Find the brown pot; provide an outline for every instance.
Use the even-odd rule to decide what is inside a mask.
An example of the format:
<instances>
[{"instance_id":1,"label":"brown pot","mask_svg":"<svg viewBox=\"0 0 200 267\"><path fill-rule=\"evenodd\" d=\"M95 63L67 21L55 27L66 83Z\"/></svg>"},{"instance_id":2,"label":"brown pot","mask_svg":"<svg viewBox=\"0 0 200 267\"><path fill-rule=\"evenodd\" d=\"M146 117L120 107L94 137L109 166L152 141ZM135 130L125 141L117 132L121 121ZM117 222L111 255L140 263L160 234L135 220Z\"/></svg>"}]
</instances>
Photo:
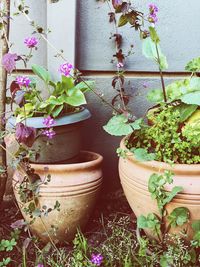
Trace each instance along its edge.
<instances>
[{"instance_id":1,"label":"brown pot","mask_svg":"<svg viewBox=\"0 0 200 267\"><path fill-rule=\"evenodd\" d=\"M120 158L119 163L119 172L122 186L127 199L133 211L137 217L151 213L159 214L156 201L152 199L150 194L148 190L148 181L150 176L154 173L162 173L166 170L171 170L174 174L173 180L173 184L166 186L166 191L170 191L175 186L179 186L183 187L183 191L177 194L175 198L168 204L166 206L167 212L171 213L174 208L181 207L185 207L189 209L190 213L190 223L186 226L185 224L183 229L187 228L188 237L192 239L193 233L191 226L192 221L196 220L200 220L200 164L174 164L174 167L162 162L153 161L147 162L140 162L136 160L133 153L129 152L126 159ZM180 227L175 229L171 229L171 233L180 232ZM125 138L121 142L121 148L127 150L124 144Z\"/></svg>"},{"instance_id":2,"label":"brown pot","mask_svg":"<svg viewBox=\"0 0 200 267\"><path fill-rule=\"evenodd\" d=\"M78 227L83 228L87 222L94 206L102 184L102 172L101 165L103 159L101 155L92 152L82 151L81 154L82 161L80 163L72 164L43 164L31 164L31 167L35 169L35 173L39 175L42 181L49 173L51 176L51 181L46 185L41 185L38 198L40 207L45 205L49 208L53 208L57 200L60 204L60 211L55 210L49 213L48 216L42 216L42 221L39 217L31 226L31 231L43 241L45 242L49 242L49 238L45 235L45 228L47 228L52 238L55 242L69 241L73 239ZM16 170L14 174L13 183L14 193L25 220L29 222L31 218L23 212L24 206L20 201L18 192L19 184L19 180L23 179L24 175L23 171ZM53 225L58 228L55 234L52 233L51 227Z\"/></svg>"}]
</instances>

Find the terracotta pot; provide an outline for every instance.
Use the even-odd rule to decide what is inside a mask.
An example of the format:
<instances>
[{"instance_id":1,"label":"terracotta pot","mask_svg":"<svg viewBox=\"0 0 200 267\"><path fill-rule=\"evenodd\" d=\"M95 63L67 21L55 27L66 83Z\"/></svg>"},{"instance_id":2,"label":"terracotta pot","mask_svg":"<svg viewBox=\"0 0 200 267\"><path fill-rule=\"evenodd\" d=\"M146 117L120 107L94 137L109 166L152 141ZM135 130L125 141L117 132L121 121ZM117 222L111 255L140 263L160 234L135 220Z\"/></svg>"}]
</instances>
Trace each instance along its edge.
<instances>
[{"instance_id":1,"label":"terracotta pot","mask_svg":"<svg viewBox=\"0 0 200 267\"><path fill-rule=\"evenodd\" d=\"M41 185L39 191L39 196L38 198L40 207L45 206L49 208L53 208L57 200L60 204L60 212L56 210L49 213L48 216L42 216L42 219L52 238L56 242L69 241L73 239L78 227L83 228L87 222L93 209L101 187L102 181L102 174L101 165L103 159L101 155L92 152L82 151L81 154L81 162L76 164L63 164L53 165L31 164L31 167L35 169L35 173L37 173L43 181L49 173L51 176L51 181L46 185ZM23 212L24 206L21 204L18 192L19 184L19 180L23 179L24 175L23 171L16 170L14 174L13 183L14 193L25 220L29 222L31 218ZM44 234L45 232L44 226L40 218L37 218L35 222L31 226L31 231L44 242L49 242L49 238ZM52 225L58 228L55 235L50 231Z\"/></svg>"},{"instance_id":2,"label":"terracotta pot","mask_svg":"<svg viewBox=\"0 0 200 267\"><path fill-rule=\"evenodd\" d=\"M36 163L59 163L63 162L68 163L77 163L79 160L79 153L81 149L81 128L84 121L91 117L90 111L84 108L81 108L80 111L75 112L64 115L55 119L55 124L53 128L56 134L50 141L50 145L47 145L47 137L41 135L37 138L32 147L36 151L40 150L40 155L36 161ZM44 117L33 117L26 119L26 124L27 126L36 128L38 130L44 129L46 127L43 123ZM13 127L16 123L16 118L13 117L8 120L8 126Z\"/></svg>"},{"instance_id":3,"label":"terracotta pot","mask_svg":"<svg viewBox=\"0 0 200 267\"><path fill-rule=\"evenodd\" d=\"M119 163L119 172L122 186L127 199L133 211L138 218L141 215L146 215L150 213L155 213L159 215L159 212L157 206L157 202L151 198L151 196L148 190L148 181L150 176L154 173L162 173L166 170L171 170L174 174L173 180L173 184L166 186L166 191L170 191L175 186L179 186L183 187L183 191L176 196L166 207L169 214L174 208L181 207L187 207L190 211L191 219L189 224L187 225L188 229L188 237L192 239L193 233L191 226L191 222L195 220L200 220L200 164L175 164L173 168L169 165L165 163L161 162L154 161L146 162L140 162L136 160L133 153L129 152L126 159L120 158ZM125 138L121 142L121 148L127 150L124 144ZM180 232L180 228L170 230L177 233ZM186 228L186 225L183 226Z\"/></svg>"}]
</instances>

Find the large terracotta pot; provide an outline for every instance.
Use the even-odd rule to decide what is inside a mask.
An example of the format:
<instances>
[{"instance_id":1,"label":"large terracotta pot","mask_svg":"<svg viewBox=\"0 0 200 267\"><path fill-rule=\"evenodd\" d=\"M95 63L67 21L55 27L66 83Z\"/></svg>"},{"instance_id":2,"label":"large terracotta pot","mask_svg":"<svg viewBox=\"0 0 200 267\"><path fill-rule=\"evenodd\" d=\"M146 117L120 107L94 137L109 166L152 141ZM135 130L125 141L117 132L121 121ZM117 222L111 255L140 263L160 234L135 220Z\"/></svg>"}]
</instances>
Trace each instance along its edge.
<instances>
[{"instance_id":1,"label":"large terracotta pot","mask_svg":"<svg viewBox=\"0 0 200 267\"><path fill-rule=\"evenodd\" d=\"M185 164L174 164L173 168L167 164L162 162L153 161L147 162L140 162L136 160L133 153L129 152L127 157L124 159L120 157L119 164L119 172L122 186L127 199L133 211L137 217L151 213L159 214L156 201L152 199L150 194L148 190L148 181L150 176L154 173L162 173L166 170L171 170L174 174L173 180L173 184L166 186L166 191L170 191L175 186L179 186L183 187L183 191L177 195L166 207L169 214L174 208L181 207L185 207L190 210L191 218L190 223L187 225L188 229L188 237L190 238L194 235L191 226L191 222L195 220L200 220L200 164L193 164L189 165ZM125 139L121 140L121 148L127 150L124 143ZM171 230L173 233L181 231L177 228L176 230Z\"/></svg>"},{"instance_id":2,"label":"large terracotta pot","mask_svg":"<svg viewBox=\"0 0 200 267\"><path fill-rule=\"evenodd\" d=\"M38 217L31 227L32 232L44 242L49 242L49 238L45 235L45 227L48 229L52 239L56 242L69 241L73 239L78 227L83 228L87 222L93 209L101 187L102 181L102 172L101 165L103 159L101 155L91 152L83 151L80 156L81 158L81 162L76 164L63 164L53 165L31 164L31 167L35 169L35 173L39 175L43 181L49 173L51 176L51 181L46 185L41 185L39 191L39 207L46 206L49 208L53 208L57 200L60 204L60 211L55 210L49 213L48 216L42 216L42 220ZM18 190L19 186L19 180L23 179L24 175L24 172L20 170L16 170L14 174L13 181L14 193L19 206L26 221L30 222L30 217L23 212L24 206L20 201ZM50 231L52 225L58 228L55 235ZM44 222L45 226L43 225L42 221Z\"/></svg>"},{"instance_id":3,"label":"large terracotta pot","mask_svg":"<svg viewBox=\"0 0 200 267\"><path fill-rule=\"evenodd\" d=\"M36 163L59 163L63 162L68 163L74 163L78 162L79 158L79 153L81 149L81 127L84 121L91 117L90 111L85 108L81 108L80 111L76 112L67 114L55 119L54 132L55 130L56 134L50 141L51 144L47 145L47 137L40 135L35 141L32 147L35 151L40 151L38 159L37 158ZM33 117L26 119L26 124L27 126L36 128L38 130L44 129L46 127L43 123L44 117ZM12 117L8 121L8 126L13 127L16 123L16 118Z\"/></svg>"}]
</instances>

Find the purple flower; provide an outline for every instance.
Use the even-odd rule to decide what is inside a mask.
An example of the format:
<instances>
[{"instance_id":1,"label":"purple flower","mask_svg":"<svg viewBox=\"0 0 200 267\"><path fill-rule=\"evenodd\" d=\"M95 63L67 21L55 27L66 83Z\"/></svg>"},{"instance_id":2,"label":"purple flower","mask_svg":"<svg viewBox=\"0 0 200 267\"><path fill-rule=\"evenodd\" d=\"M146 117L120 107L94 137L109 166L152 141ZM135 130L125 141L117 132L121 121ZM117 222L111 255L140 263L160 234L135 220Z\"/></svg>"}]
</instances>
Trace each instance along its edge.
<instances>
[{"instance_id":1,"label":"purple flower","mask_svg":"<svg viewBox=\"0 0 200 267\"><path fill-rule=\"evenodd\" d=\"M158 12L159 10L157 6L155 4L151 3L150 5L149 3L149 8L150 14L153 14Z\"/></svg>"},{"instance_id":2,"label":"purple flower","mask_svg":"<svg viewBox=\"0 0 200 267\"><path fill-rule=\"evenodd\" d=\"M123 68L124 66L125 65L121 62L118 62L117 64L117 68Z\"/></svg>"},{"instance_id":3,"label":"purple flower","mask_svg":"<svg viewBox=\"0 0 200 267\"><path fill-rule=\"evenodd\" d=\"M55 123L55 121L52 117L51 119L51 116L49 116L45 118L44 117L43 124L48 128L52 127Z\"/></svg>"},{"instance_id":4,"label":"purple flower","mask_svg":"<svg viewBox=\"0 0 200 267\"><path fill-rule=\"evenodd\" d=\"M4 68L5 68L8 73L10 73L15 69L16 65L16 61L18 57L16 53L15 54L9 53L8 53L4 55L2 59L2 64Z\"/></svg>"},{"instance_id":5,"label":"purple flower","mask_svg":"<svg viewBox=\"0 0 200 267\"><path fill-rule=\"evenodd\" d=\"M35 140L36 136L36 129L32 127L25 126L22 122L16 124L16 133L15 131L16 140L20 143L24 144L29 147L31 147L33 144Z\"/></svg>"},{"instance_id":6,"label":"purple flower","mask_svg":"<svg viewBox=\"0 0 200 267\"><path fill-rule=\"evenodd\" d=\"M116 8L122 4L122 0L112 0L112 5L113 3L114 8Z\"/></svg>"},{"instance_id":7,"label":"purple flower","mask_svg":"<svg viewBox=\"0 0 200 267\"><path fill-rule=\"evenodd\" d=\"M69 76L72 69L73 69L73 65L69 63L65 63L61 65L60 64L59 72L65 76Z\"/></svg>"},{"instance_id":8,"label":"purple flower","mask_svg":"<svg viewBox=\"0 0 200 267\"><path fill-rule=\"evenodd\" d=\"M24 76L20 76L16 77L15 81L21 88L23 86L28 87L30 85L31 81L28 77Z\"/></svg>"},{"instance_id":9,"label":"purple flower","mask_svg":"<svg viewBox=\"0 0 200 267\"><path fill-rule=\"evenodd\" d=\"M34 37L27 37L29 38L25 38L24 43L24 45L25 43L28 48L32 48L36 47L36 46L38 43L38 39Z\"/></svg>"},{"instance_id":10,"label":"purple flower","mask_svg":"<svg viewBox=\"0 0 200 267\"><path fill-rule=\"evenodd\" d=\"M47 130L43 130L42 134L46 136L50 139L51 139L56 135L55 131L54 131L51 129L45 129Z\"/></svg>"},{"instance_id":11,"label":"purple flower","mask_svg":"<svg viewBox=\"0 0 200 267\"><path fill-rule=\"evenodd\" d=\"M150 3L152 4L149 4L149 11L150 13L148 17L148 21L151 23L155 24L158 20L157 16L157 12L159 11L158 7L154 4Z\"/></svg>"},{"instance_id":12,"label":"purple flower","mask_svg":"<svg viewBox=\"0 0 200 267\"><path fill-rule=\"evenodd\" d=\"M44 265L40 263L36 266L39 267L44 267Z\"/></svg>"},{"instance_id":13,"label":"purple flower","mask_svg":"<svg viewBox=\"0 0 200 267\"><path fill-rule=\"evenodd\" d=\"M97 255L93 254L92 253L91 262L97 266L100 266L103 260L103 256L100 254L95 254Z\"/></svg>"}]
</instances>

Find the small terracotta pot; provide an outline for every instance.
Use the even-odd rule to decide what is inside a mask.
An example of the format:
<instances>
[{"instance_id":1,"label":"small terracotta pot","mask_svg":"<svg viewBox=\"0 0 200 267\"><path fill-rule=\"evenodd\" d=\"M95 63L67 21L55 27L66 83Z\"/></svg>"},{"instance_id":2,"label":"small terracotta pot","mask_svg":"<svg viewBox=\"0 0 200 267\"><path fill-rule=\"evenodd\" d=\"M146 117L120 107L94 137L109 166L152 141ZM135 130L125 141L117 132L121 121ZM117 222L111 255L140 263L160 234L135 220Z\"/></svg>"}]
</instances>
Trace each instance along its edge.
<instances>
[{"instance_id":1,"label":"small terracotta pot","mask_svg":"<svg viewBox=\"0 0 200 267\"><path fill-rule=\"evenodd\" d=\"M171 170L174 174L173 180L173 184L165 186L166 191L171 191L174 186L179 186L183 187L183 191L177 194L175 198L168 204L166 206L167 212L171 213L174 208L181 207L185 207L189 209L190 213L190 223L188 223L187 227L184 225L183 229L187 228L188 238L191 239L193 235L191 224L194 220L200 220L200 164L174 164L174 168L167 164L163 162L152 161L148 162L140 162L136 160L133 153L129 152L126 159L120 158L119 163L119 173L121 181L122 186L127 199L133 211L137 217L151 213L159 214L156 201L152 199L150 194L148 190L148 181L150 177L153 173L162 173L166 170ZM180 228L177 227L176 229L171 229L170 232L176 233L180 232ZM124 142L126 138L121 141L121 148L128 150L125 146Z\"/></svg>"},{"instance_id":2,"label":"small terracotta pot","mask_svg":"<svg viewBox=\"0 0 200 267\"><path fill-rule=\"evenodd\" d=\"M45 180L45 178L49 173L51 176L51 181L46 185L41 185L39 192L38 203L39 207L46 206L49 208L53 208L57 200L60 204L60 211L55 210L49 213L48 216L42 216L42 221L39 217L31 226L31 231L45 243L49 242L49 238L45 234L45 226L48 230L52 239L56 242L69 241L73 239L77 230L77 227L83 228L87 222L94 206L100 190L102 182L102 172L101 165L103 159L101 155L92 152L82 151L81 154L81 162L76 164L44 164L31 164L31 167L34 168L36 174L40 176L41 180ZM30 221L30 217L23 212L24 206L20 201L18 190L19 186L19 180L23 179L24 175L23 171L16 170L13 179L13 187L15 196L24 218L28 222ZM52 225L58 228L55 234L52 233Z\"/></svg>"}]
</instances>

